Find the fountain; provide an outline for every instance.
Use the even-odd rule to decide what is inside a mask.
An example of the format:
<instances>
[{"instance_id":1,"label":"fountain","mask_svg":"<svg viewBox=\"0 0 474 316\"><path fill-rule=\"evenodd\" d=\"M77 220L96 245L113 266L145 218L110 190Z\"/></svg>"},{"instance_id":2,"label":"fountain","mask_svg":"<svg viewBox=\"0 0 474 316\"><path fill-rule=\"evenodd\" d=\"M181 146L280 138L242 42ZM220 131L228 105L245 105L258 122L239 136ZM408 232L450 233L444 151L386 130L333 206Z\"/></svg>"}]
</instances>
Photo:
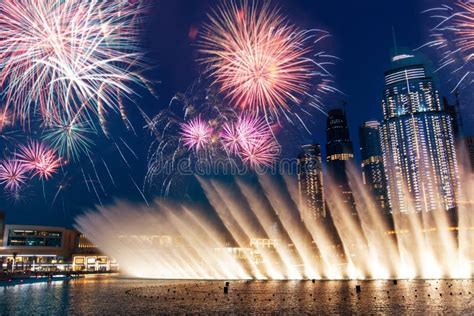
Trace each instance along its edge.
<instances>
[{"instance_id":1,"label":"fountain","mask_svg":"<svg viewBox=\"0 0 474 316\"><path fill-rule=\"evenodd\" d=\"M232 182L197 177L210 206L188 205L169 201L157 200L148 207L124 202L90 211L76 218L76 227L103 251L118 261L122 272L131 277L169 279L332 279L469 278L473 276L472 263L474 259L474 226L472 213L474 202L474 177L470 172L462 182L457 210L428 213L382 214L360 180L355 169L350 169L349 178L357 205L358 216L353 216L344 204L331 183L326 183L326 194L331 219L312 220L301 218L303 206L299 205L298 190L295 179L289 176L276 177L261 174L256 181L248 181L242 178L234 178Z\"/></svg>"}]
</instances>

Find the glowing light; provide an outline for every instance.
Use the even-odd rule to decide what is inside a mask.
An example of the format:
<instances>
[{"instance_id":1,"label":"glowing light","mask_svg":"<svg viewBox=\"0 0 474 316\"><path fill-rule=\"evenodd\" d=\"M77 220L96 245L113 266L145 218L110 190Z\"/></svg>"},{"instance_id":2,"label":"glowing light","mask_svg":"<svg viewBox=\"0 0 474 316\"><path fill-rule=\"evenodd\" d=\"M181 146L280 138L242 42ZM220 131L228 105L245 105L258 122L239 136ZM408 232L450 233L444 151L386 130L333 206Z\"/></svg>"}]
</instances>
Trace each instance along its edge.
<instances>
[{"instance_id":1,"label":"glowing light","mask_svg":"<svg viewBox=\"0 0 474 316\"><path fill-rule=\"evenodd\" d=\"M81 123L75 122L61 122L59 123L53 123L51 127L45 131L44 139L50 142L51 146L57 151L59 155L68 159L74 158L72 159L78 160L81 153L90 153L91 147L93 144L92 140L87 137L92 131Z\"/></svg>"},{"instance_id":2,"label":"glowing light","mask_svg":"<svg viewBox=\"0 0 474 316\"><path fill-rule=\"evenodd\" d=\"M318 54L314 52L314 44L319 41L315 31L300 30L293 25L266 1L261 5L255 1L225 2L209 17L210 21L203 29L201 41L201 52L206 56L201 60L208 68L209 75L215 78L215 82L220 88L237 106L257 114L261 113L277 117L284 111L290 112L291 104L299 104L304 97L312 97L314 107L321 100L317 97L313 96L318 88L317 84L312 83L312 79L330 77L330 73L323 67L329 63L320 63L316 61L317 56L333 57L325 54ZM321 90L332 90L325 83ZM323 37L328 36L325 32Z\"/></svg>"},{"instance_id":3,"label":"glowing light","mask_svg":"<svg viewBox=\"0 0 474 316\"><path fill-rule=\"evenodd\" d=\"M433 28L432 41L424 45L437 48L442 52L442 56L439 69L447 68L451 68L453 73L457 74L459 79L455 87L456 90L461 84L472 84L474 80L472 76L474 56L474 2L470 1L456 0L452 6L445 5L439 8L427 10L426 12L436 12L432 17L440 21Z\"/></svg>"},{"instance_id":4,"label":"glowing light","mask_svg":"<svg viewBox=\"0 0 474 316\"><path fill-rule=\"evenodd\" d=\"M0 80L7 108L12 108L13 117L25 124L36 110L45 122L49 123L63 116L72 119L77 117L87 121L99 112L99 104L108 109L118 110L117 95L128 95L134 92L127 86L132 82L141 82L140 77L131 70L138 65L142 55L138 51L136 20L142 9L141 5L125 6L116 1L32 0L19 1L11 0L0 1Z\"/></svg>"},{"instance_id":5,"label":"glowing light","mask_svg":"<svg viewBox=\"0 0 474 316\"><path fill-rule=\"evenodd\" d=\"M194 149L197 151L204 148L211 140L211 138L213 131L209 124L203 120L199 117L198 117L188 122L181 125L181 133L182 139L185 145L190 149Z\"/></svg>"},{"instance_id":6,"label":"glowing light","mask_svg":"<svg viewBox=\"0 0 474 316\"><path fill-rule=\"evenodd\" d=\"M224 149L233 154L239 155L243 162L254 168L261 166L267 166L271 165L279 154L279 145L275 139L265 119L250 115L243 114L238 118L237 122L224 124L221 135L221 139Z\"/></svg>"},{"instance_id":7,"label":"glowing light","mask_svg":"<svg viewBox=\"0 0 474 316\"><path fill-rule=\"evenodd\" d=\"M17 192L20 188L27 180L27 174L28 170L24 164L17 160L13 159L9 159L1 162L0 165L0 183L4 185L6 190L14 192Z\"/></svg>"},{"instance_id":8,"label":"glowing light","mask_svg":"<svg viewBox=\"0 0 474 316\"><path fill-rule=\"evenodd\" d=\"M25 145L20 145L17 154L16 152L16 157L24 166L28 171L32 171L34 176L38 175L40 179L48 180L55 173L56 173L61 164L60 160L57 156L54 150L51 149L42 143L35 141L31 141Z\"/></svg>"}]
</instances>

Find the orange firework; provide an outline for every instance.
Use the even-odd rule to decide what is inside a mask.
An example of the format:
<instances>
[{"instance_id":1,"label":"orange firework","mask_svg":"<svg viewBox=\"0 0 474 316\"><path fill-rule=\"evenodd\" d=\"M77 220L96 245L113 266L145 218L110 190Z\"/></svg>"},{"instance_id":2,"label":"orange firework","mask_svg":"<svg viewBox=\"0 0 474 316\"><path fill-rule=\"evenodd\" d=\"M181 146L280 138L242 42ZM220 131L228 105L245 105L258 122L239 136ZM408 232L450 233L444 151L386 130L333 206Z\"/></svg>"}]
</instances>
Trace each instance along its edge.
<instances>
[{"instance_id":1,"label":"orange firework","mask_svg":"<svg viewBox=\"0 0 474 316\"><path fill-rule=\"evenodd\" d=\"M315 59L331 57L322 53L316 53L313 48L317 42L328 35L325 31L321 37L316 34L323 31L309 30L300 30L293 25L266 1L262 4L252 1L239 1L222 2L218 9L208 16L210 21L205 27L201 39L201 52L206 56L201 59L202 63L208 67L208 74L214 78L214 83L219 85L220 90L228 96L233 103L241 108L257 114L261 113L277 118L283 112L290 112L292 105L300 104L305 97L313 98L307 103L319 108L319 98L315 95L322 82L326 82L329 73L324 67L329 62L319 62ZM313 81L318 78L322 81L318 84ZM323 84L325 91L330 90L327 85Z\"/></svg>"}]
</instances>

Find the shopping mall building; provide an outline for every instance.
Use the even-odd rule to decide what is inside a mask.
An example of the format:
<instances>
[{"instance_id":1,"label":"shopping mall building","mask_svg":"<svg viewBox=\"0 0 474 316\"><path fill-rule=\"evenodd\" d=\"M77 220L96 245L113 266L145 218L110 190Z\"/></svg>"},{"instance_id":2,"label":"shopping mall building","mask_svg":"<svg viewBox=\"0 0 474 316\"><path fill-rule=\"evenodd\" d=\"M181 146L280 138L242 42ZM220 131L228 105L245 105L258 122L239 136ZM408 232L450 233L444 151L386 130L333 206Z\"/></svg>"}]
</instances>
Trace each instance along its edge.
<instances>
[{"instance_id":1,"label":"shopping mall building","mask_svg":"<svg viewBox=\"0 0 474 316\"><path fill-rule=\"evenodd\" d=\"M61 227L40 226L32 225L15 225L5 224L5 217L4 213L0 212L0 271L22 271L26 270L39 271L97 271L113 271L118 269L118 265L114 260L103 254L79 232L75 230Z\"/></svg>"}]
</instances>

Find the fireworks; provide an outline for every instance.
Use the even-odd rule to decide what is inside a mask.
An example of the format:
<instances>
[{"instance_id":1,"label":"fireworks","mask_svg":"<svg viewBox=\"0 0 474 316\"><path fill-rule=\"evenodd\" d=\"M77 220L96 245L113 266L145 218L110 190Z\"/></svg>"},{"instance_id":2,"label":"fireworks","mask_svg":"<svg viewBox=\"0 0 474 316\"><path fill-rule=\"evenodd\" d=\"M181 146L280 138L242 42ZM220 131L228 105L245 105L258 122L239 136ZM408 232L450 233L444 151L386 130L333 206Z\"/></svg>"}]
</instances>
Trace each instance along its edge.
<instances>
[{"instance_id":1,"label":"fireworks","mask_svg":"<svg viewBox=\"0 0 474 316\"><path fill-rule=\"evenodd\" d=\"M327 85L330 74L324 67L330 62L319 62L315 59L331 57L323 53L314 52L314 44L328 35L323 32L323 36L318 38L317 31L300 30L291 24L279 13L278 9L271 8L268 1L260 5L255 1L244 1L240 2L232 1L223 3L215 13L209 16L210 23L205 26L201 41L201 52L206 56L201 60L208 68L209 74L215 78L215 82L230 99L236 105L255 114L262 113L266 116L277 118L282 112L293 113L292 105L301 103L305 97L311 99L307 103L316 108L320 108L320 98L315 95L319 86L321 91L329 91L334 90ZM315 85L314 80L319 78L321 82Z\"/></svg>"},{"instance_id":2,"label":"fireworks","mask_svg":"<svg viewBox=\"0 0 474 316\"><path fill-rule=\"evenodd\" d=\"M221 134L222 145L226 151L241 157L243 162L248 164L252 168L256 168L262 166L269 166L274 162L279 152L279 146L274 137L266 121L262 118L255 116L242 114L235 123L226 123L223 127Z\"/></svg>"},{"instance_id":3,"label":"fireworks","mask_svg":"<svg viewBox=\"0 0 474 316\"><path fill-rule=\"evenodd\" d=\"M132 68L140 65L141 55L138 51L138 31L136 25L142 9L141 5L121 5L120 1L100 0L77 1L71 0L26 0L22 1L6 0L0 2L0 80L7 107L12 108L13 117L26 124L33 113L38 111L46 125L61 118L89 120L92 116L110 109L120 111L117 98L123 95L129 95L134 92L127 86L133 82L142 82L141 77L133 72Z\"/></svg>"},{"instance_id":4,"label":"fireworks","mask_svg":"<svg viewBox=\"0 0 474 316\"><path fill-rule=\"evenodd\" d=\"M248 146L244 147L240 153L243 162L247 164L252 168L255 169L266 166L271 166L280 152L280 145L273 139L261 138L252 142Z\"/></svg>"},{"instance_id":5,"label":"fireworks","mask_svg":"<svg viewBox=\"0 0 474 316\"><path fill-rule=\"evenodd\" d=\"M204 148L211 140L211 138L213 131L211 127L204 121L199 117L197 117L188 122L181 125L181 133L182 139L184 143L189 149L193 149L197 151Z\"/></svg>"},{"instance_id":6,"label":"fireworks","mask_svg":"<svg viewBox=\"0 0 474 316\"><path fill-rule=\"evenodd\" d=\"M446 6L429 10L425 12L436 13L432 16L439 22L433 27L433 40L423 46L435 47L442 52L442 56L439 69L447 68L451 68L453 73L459 78L454 89L456 89L462 84L472 84L474 80L472 76L472 70L474 58L474 2L470 0L456 0L453 6Z\"/></svg>"},{"instance_id":7,"label":"fireworks","mask_svg":"<svg viewBox=\"0 0 474 316\"><path fill-rule=\"evenodd\" d=\"M60 123L54 123L46 132L43 138L50 142L51 146L59 153L59 155L68 159L73 159L78 160L80 156L80 153L90 153L91 147L93 144L92 140L87 137L92 131L81 123L73 122L62 122Z\"/></svg>"},{"instance_id":8,"label":"fireworks","mask_svg":"<svg viewBox=\"0 0 474 316\"><path fill-rule=\"evenodd\" d=\"M61 164L60 160L54 151L42 143L35 141L30 141L28 144L19 146L19 150L16 154L16 158L19 162L23 164L26 170L33 172L34 176L38 175L40 179L48 180L57 170Z\"/></svg>"},{"instance_id":9,"label":"fireworks","mask_svg":"<svg viewBox=\"0 0 474 316\"><path fill-rule=\"evenodd\" d=\"M0 183L4 185L6 190L13 192L17 192L20 188L26 181L28 177L27 176L28 168L21 162L15 159L10 159L0 162Z\"/></svg>"}]
</instances>

